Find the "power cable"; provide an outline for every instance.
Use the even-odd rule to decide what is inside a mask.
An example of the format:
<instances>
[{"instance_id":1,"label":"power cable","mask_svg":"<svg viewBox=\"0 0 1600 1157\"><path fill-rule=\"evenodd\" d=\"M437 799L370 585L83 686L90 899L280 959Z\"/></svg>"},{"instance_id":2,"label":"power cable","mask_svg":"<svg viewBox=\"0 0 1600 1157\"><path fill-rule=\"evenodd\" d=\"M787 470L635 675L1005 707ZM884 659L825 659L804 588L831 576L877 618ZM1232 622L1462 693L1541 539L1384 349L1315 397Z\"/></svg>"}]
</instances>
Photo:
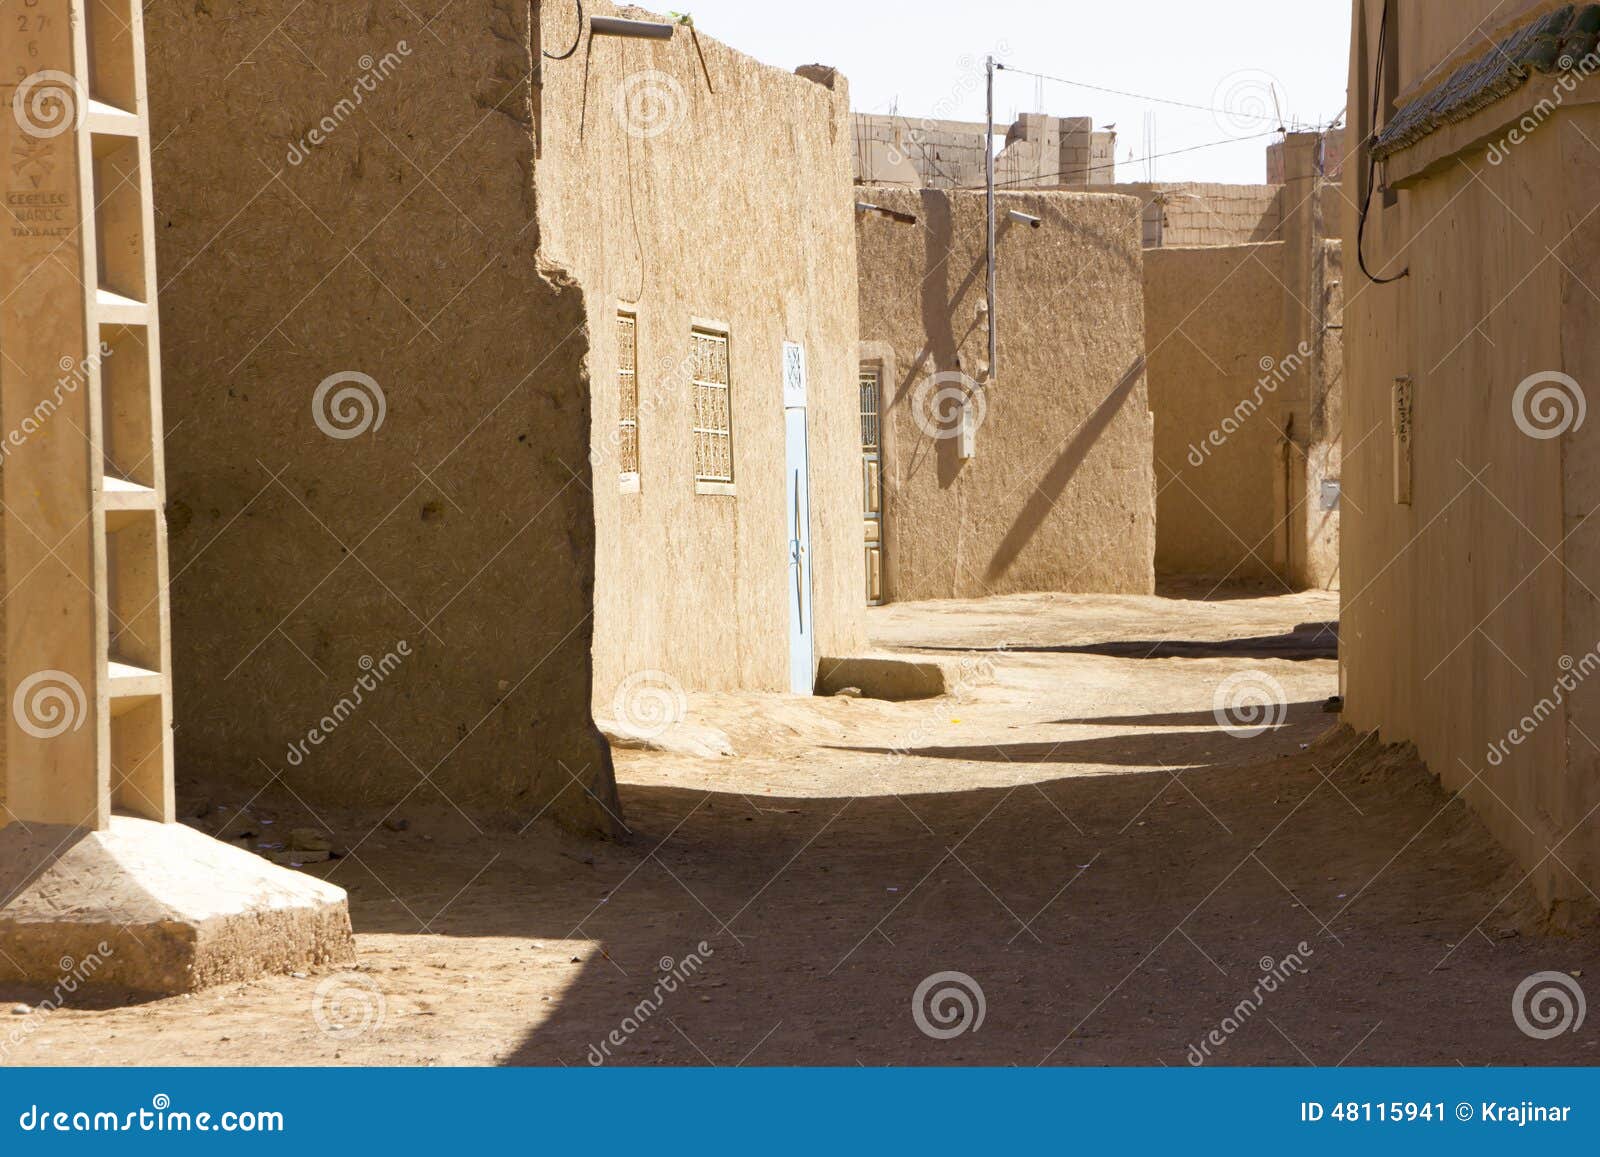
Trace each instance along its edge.
<instances>
[{"instance_id":1,"label":"power cable","mask_svg":"<svg viewBox=\"0 0 1600 1157\"><path fill-rule=\"evenodd\" d=\"M1374 67L1374 81L1371 111L1373 130L1366 143L1368 154L1368 168L1365 194L1359 220L1357 253L1359 269L1372 283L1382 285L1402 280L1410 275L1409 264L1399 274L1386 278L1375 277L1369 270L1364 256L1364 236L1369 217L1375 185L1377 162L1375 147L1380 136L1377 124L1389 24L1389 0L1385 0Z\"/></svg>"},{"instance_id":2,"label":"power cable","mask_svg":"<svg viewBox=\"0 0 1600 1157\"><path fill-rule=\"evenodd\" d=\"M1281 127L1283 118L1278 115L1257 114L1136 93L1016 68L997 63L996 68L1040 79L1133 99L1244 119L1275 123Z\"/></svg>"},{"instance_id":3,"label":"power cable","mask_svg":"<svg viewBox=\"0 0 1600 1157\"><path fill-rule=\"evenodd\" d=\"M1275 129L1243 137L1231 137L1195 146L1139 157L1128 158L1120 164L1130 164L1184 154L1233 143L1253 140L1277 135L1280 130ZM1023 177L997 183L997 187L1006 187L1048 180L1058 177L1090 173L1106 169L1115 169L1119 162L1114 161L1109 164L1104 164L1034 176ZM980 188L971 185L968 190Z\"/></svg>"},{"instance_id":4,"label":"power cable","mask_svg":"<svg viewBox=\"0 0 1600 1157\"><path fill-rule=\"evenodd\" d=\"M577 32L572 46L564 53L556 55L543 50L542 55L547 59L559 61L568 59L573 56L582 42L584 26L584 12L582 0L575 0L577 15Z\"/></svg>"}]
</instances>

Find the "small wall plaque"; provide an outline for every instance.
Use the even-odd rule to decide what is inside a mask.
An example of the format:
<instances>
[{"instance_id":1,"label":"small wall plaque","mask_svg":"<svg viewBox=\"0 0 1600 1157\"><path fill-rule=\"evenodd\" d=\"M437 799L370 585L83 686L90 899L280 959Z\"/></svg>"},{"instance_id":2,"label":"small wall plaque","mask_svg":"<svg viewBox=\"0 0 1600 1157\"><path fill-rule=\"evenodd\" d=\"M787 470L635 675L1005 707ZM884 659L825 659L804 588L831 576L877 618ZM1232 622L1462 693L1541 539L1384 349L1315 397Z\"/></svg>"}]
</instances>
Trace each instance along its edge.
<instances>
[{"instance_id":1,"label":"small wall plaque","mask_svg":"<svg viewBox=\"0 0 1600 1157\"><path fill-rule=\"evenodd\" d=\"M1413 498L1414 386L1413 378L1408 376L1395 379L1392 410L1395 501L1398 505L1411 506Z\"/></svg>"}]
</instances>

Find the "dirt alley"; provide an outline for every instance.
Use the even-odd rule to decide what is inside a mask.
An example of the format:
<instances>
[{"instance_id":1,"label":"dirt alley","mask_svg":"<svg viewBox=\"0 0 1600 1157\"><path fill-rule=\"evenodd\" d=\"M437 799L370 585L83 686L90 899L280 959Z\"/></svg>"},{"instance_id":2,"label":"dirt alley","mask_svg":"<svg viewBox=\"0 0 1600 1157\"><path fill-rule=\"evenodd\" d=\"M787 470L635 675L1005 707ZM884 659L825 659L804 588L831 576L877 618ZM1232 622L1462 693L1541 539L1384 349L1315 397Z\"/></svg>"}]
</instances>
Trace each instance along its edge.
<instances>
[{"instance_id":1,"label":"dirt alley","mask_svg":"<svg viewBox=\"0 0 1600 1157\"><path fill-rule=\"evenodd\" d=\"M587 1064L615 1029L609 1064L1185 1064L1270 970L1305 945L1304 963L1211 1051L1211 1064L1595 1064L1600 1024L1547 1042L1530 1039L1512 1021L1512 992L1526 975L1552 969L1600 979L1600 938L1546 934L1517 872L1461 801L1448 796L1408 754L1340 729L1322 705L1338 686L1327 634L1294 628L1336 619L1339 596L1236 594L1210 600L1037 596L880 608L870 619L879 644L949 663L962 684L952 697L909 703L751 695L690 695L688 736L725 733L733 757L619 750L627 839L600 846L541 825L526 832L462 815L426 786L400 810L410 828L395 833L373 816L308 812L267 788L238 816L255 788L179 783L186 812L202 796L232 808L199 822L215 833L246 823L324 824L352 854L308 869L348 888L361 956L356 974L277 978L119 1008L73 1007L0 1019L0 1035L27 1025L7 1064ZM983 1024L947 1041L920 1032L911 1003L919 983L940 971L967 973L983 991ZM1288 707L1281 725L1242 739L1219 727L1214 698L1228 677L1280 685ZM709 951L689 982L638 1017L663 967L678 967L703 941ZM7 988L0 1011L39 994Z\"/></svg>"}]
</instances>

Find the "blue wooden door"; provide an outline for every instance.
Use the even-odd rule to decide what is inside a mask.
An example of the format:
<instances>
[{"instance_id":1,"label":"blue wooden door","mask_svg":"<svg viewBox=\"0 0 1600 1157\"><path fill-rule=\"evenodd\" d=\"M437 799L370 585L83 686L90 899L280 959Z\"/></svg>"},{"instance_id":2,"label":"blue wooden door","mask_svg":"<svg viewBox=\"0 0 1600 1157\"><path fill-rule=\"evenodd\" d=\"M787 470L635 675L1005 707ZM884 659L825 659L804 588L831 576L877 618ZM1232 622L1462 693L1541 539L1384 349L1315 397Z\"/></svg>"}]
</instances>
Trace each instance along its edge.
<instances>
[{"instance_id":1,"label":"blue wooden door","mask_svg":"<svg viewBox=\"0 0 1600 1157\"><path fill-rule=\"evenodd\" d=\"M808 695L814 692L814 657L811 578L807 412L806 408L786 408L787 509L789 558L790 678L792 693Z\"/></svg>"}]
</instances>

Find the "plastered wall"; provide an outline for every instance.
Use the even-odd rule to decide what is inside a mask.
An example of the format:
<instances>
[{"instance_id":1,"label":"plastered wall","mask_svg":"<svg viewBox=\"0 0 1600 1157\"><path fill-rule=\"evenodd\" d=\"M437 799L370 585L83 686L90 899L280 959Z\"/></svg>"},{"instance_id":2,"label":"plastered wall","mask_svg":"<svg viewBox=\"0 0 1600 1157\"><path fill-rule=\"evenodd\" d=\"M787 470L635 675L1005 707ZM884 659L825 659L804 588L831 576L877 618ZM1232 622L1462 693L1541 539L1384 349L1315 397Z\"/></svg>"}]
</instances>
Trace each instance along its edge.
<instances>
[{"instance_id":1,"label":"plastered wall","mask_svg":"<svg viewBox=\"0 0 1600 1157\"><path fill-rule=\"evenodd\" d=\"M983 195L864 187L858 193L872 203L918 217L914 226L867 214L859 219L862 358L884 370L886 584L890 599L909 600L1032 591L1151 593L1155 526L1151 422L1144 375L1134 371L1144 349L1143 262L1137 202L1125 197L1058 192L1002 195L998 258L999 367L996 384L975 402L975 455L963 460L956 405L987 361L987 333L980 307L984 297L985 216ZM1039 230L1004 220L1011 208L1042 218Z\"/></svg>"},{"instance_id":2,"label":"plastered wall","mask_svg":"<svg viewBox=\"0 0 1600 1157\"><path fill-rule=\"evenodd\" d=\"M519 819L550 815L580 828L608 829L615 803L608 751L589 718L596 525L588 470L590 390L586 299L567 274L537 266L528 5L500 0L457 0L443 26L396 2L256 5L217 0L150 6L147 17L166 405L178 773L261 785L276 773L307 801L404 807L407 800L494 808ZM320 385L338 374L365 374L372 384L347 379L318 398Z\"/></svg>"},{"instance_id":3,"label":"plastered wall","mask_svg":"<svg viewBox=\"0 0 1600 1157\"><path fill-rule=\"evenodd\" d=\"M569 61L545 61L539 101L536 177L542 252L575 275L584 288L593 396L593 479L599 550L595 599L595 709L609 714L618 688L633 676L658 671L687 689L789 690L789 593L782 345L796 341L806 350L815 657L853 654L865 645L861 571L860 446L856 350L855 241L851 196L852 138L845 79L821 69L813 79L766 66L700 33L704 64L685 28L669 42L599 38ZM725 325L729 334L734 493L697 494L692 433L696 420L688 359L693 325L704 320ZM619 414L617 311L625 307L638 316L639 478L623 492L616 432ZM571 43L571 5L545 4L542 35L553 53ZM602 4L585 6L593 16L618 11Z\"/></svg>"},{"instance_id":4,"label":"plastered wall","mask_svg":"<svg viewBox=\"0 0 1600 1157\"><path fill-rule=\"evenodd\" d=\"M1592 338L1600 313L1581 283L1600 267L1600 227L1592 213L1600 180L1600 110L1586 100L1572 101L1494 166L1472 140L1497 117L1509 123L1524 112L1519 96L1426 143L1431 155L1462 148L1449 164L1427 173L1409 174L1405 152L1388 162L1397 193L1391 206L1379 192L1367 229L1366 260L1376 273L1411 273L1395 285L1372 285L1354 271L1358 217L1346 213L1345 246L1352 284L1346 294L1344 589L1342 640L1348 722L1392 741L1412 741L1445 785L1461 794L1522 863L1538 896L1563 920L1591 909L1590 890L1600 883L1600 755L1586 736L1600 736L1600 682L1580 677L1600 638L1595 595L1600 555L1592 514L1600 491L1593 420L1554 436L1530 436L1517 390L1531 375L1560 370L1581 384L1600 380L1600 350ZM1489 4L1421 3L1403 5L1402 93L1456 43L1447 31L1486 13ZM1413 379L1412 504L1397 503L1394 483L1405 461L1393 444L1392 389L1401 375ZM1351 91L1370 85L1359 46L1376 44L1379 4L1357 4ZM1354 203L1363 165L1347 165L1346 194Z\"/></svg>"}]
</instances>

